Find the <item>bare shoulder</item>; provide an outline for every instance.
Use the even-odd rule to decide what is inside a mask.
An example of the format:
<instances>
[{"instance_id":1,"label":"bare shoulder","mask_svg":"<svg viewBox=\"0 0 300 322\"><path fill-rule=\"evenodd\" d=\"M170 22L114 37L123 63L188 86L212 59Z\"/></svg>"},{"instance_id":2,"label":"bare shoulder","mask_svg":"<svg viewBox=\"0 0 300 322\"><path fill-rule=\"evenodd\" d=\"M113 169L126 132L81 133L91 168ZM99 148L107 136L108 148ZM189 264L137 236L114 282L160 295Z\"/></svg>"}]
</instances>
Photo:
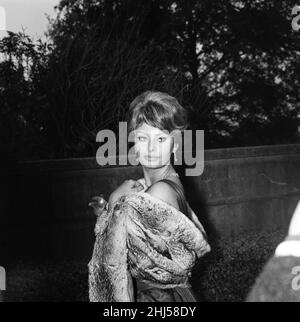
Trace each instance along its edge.
<instances>
[{"instance_id":1,"label":"bare shoulder","mask_svg":"<svg viewBox=\"0 0 300 322\"><path fill-rule=\"evenodd\" d=\"M179 209L179 206L177 200L177 196L176 192L168 183L164 182L156 182L145 192L152 196L162 200L176 208Z\"/></svg>"}]
</instances>

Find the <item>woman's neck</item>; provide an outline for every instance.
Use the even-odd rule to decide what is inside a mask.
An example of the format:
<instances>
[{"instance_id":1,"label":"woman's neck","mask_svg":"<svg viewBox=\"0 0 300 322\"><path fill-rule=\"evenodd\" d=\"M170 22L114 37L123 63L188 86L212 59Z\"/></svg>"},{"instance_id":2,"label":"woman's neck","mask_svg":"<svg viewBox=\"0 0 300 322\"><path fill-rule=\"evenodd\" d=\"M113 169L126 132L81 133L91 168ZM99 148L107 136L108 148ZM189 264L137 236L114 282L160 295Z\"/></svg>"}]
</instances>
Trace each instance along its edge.
<instances>
[{"instance_id":1,"label":"woman's neck","mask_svg":"<svg viewBox=\"0 0 300 322\"><path fill-rule=\"evenodd\" d=\"M145 182L148 187L152 185L156 182L166 177L171 174L176 172L173 167L173 166L169 164L160 168L156 169L149 168L143 167L143 172L145 180Z\"/></svg>"}]
</instances>

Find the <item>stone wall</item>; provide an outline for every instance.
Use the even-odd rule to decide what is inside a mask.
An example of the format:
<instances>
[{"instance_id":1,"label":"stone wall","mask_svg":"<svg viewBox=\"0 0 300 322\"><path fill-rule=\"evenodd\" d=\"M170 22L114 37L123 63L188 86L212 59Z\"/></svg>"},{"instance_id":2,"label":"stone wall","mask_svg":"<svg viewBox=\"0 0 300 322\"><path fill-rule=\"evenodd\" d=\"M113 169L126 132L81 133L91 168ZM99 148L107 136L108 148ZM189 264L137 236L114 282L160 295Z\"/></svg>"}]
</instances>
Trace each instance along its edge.
<instances>
[{"instance_id":1,"label":"stone wall","mask_svg":"<svg viewBox=\"0 0 300 322\"><path fill-rule=\"evenodd\" d=\"M42 258L47 259L75 258L88 260L91 256L93 247L95 218L87 204L92 196L103 193L107 196L123 181L130 178L136 179L143 176L142 166L102 166L98 166L95 158L25 162L13 165L8 168L2 168L0 174L0 265L7 261ZM300 197L300 144L268 146L206 150L203 175L196 177L184 177L184 168L177 169L182 178L188 200L190 204L207 230L209 238L234 238L238 235L255 231L259 232L280 229L286 230L291 216Z\"/></svg>"}]
</instances>

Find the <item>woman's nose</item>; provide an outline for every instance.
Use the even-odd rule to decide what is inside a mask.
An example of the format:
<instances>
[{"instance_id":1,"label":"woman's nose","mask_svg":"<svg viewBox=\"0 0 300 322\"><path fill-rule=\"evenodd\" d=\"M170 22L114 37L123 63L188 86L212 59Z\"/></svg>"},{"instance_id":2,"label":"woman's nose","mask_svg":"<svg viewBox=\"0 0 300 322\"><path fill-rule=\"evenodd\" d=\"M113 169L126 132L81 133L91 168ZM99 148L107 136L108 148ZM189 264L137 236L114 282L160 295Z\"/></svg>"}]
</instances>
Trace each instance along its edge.
<instances>
[{"instance_id":1,"label":"woman's nose","mask_svg":"<svg viewBox=\"0 0 300 322\"><path fill-rule=\"evenodd\" d=\"M153 151L155 147L155 144L153 140L149 140L148 149L148 151Z\"/></svg>"}]
</instances>

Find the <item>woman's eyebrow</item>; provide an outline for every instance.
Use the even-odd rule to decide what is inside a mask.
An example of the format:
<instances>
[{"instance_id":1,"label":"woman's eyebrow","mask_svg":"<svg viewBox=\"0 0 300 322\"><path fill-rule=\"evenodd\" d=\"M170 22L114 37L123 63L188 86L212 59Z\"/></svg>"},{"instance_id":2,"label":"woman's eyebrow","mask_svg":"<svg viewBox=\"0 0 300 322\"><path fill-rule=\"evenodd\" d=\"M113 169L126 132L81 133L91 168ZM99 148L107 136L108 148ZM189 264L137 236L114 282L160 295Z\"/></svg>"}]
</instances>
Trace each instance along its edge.
<instances>
[{"instance_id":1,"label":"woman's eyebrow","mask_svg":"<svg viewBox=\"0 0 300 322\"><path fill-rule=\"evenodd\" d=\"M137 133L142 133L148 135L148 133L142 130L138 130L140 131L137 131ZM165 133L157 133L159 134L155 134L155 136L159 136L166 135Z\"/></svg>"}]
</instances>

